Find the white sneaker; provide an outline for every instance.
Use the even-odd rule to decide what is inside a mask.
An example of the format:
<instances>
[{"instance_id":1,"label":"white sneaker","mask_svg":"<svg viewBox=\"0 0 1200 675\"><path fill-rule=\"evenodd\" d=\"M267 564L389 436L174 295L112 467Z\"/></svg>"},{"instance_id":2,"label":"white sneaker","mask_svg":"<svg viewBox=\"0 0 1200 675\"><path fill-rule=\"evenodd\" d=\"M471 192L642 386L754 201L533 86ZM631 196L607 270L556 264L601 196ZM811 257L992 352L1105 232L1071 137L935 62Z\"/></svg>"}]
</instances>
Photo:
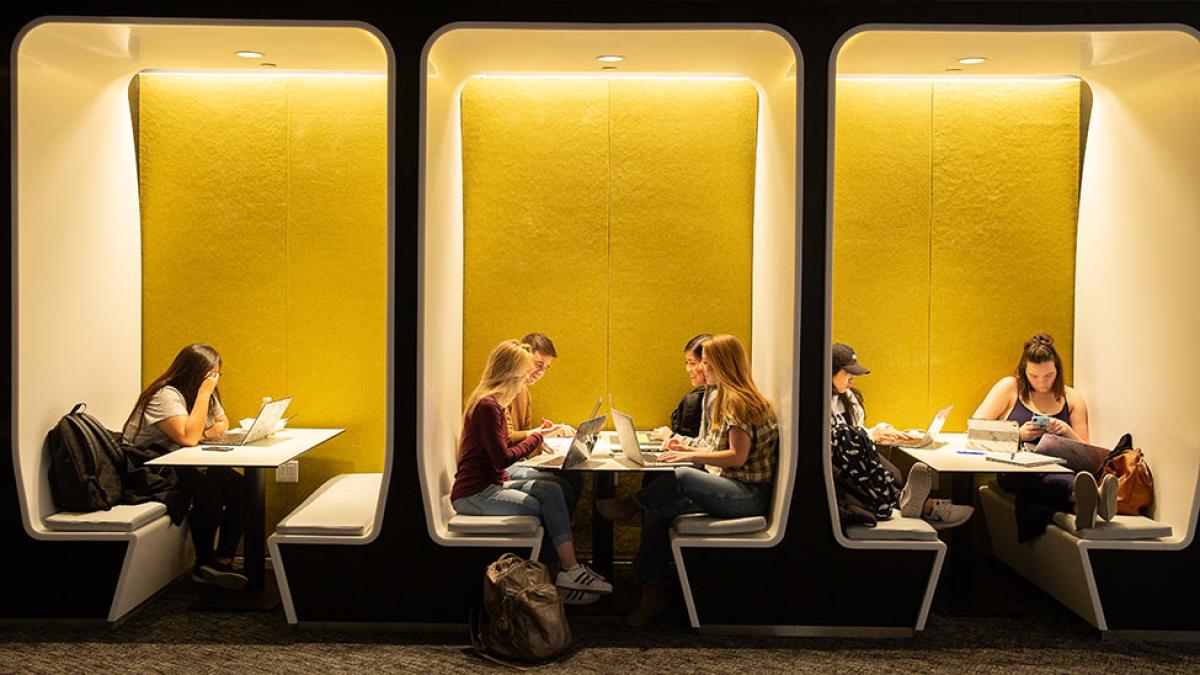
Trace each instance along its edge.
<instances>
[{"instance_id":1,"label":"white sneaker","mask_svg":"<svg viewBox=\"0 0 1200 675\"><path fill-rule=\"evenodd\" d=\"M588 592L574 589L560 588L556 588L559 598L564 605L587 605L597 602L600 598L601 593L593 592Z\"/></svg>"},{"instance_id":2,"label":"white sneaker","mask_svg":"<svg viewBox=\"0 0 1200 675\"><path fill-rule=\"evenodd\" d=\"M911 469L899 499L901 517L912 518L920 517L932 487L933 471L924 462L917 462Z\"/></svg>"},{"instance_id":3,"label":"white sneaker","mask_svg":"<svg viewBox=\"0 0 1200 675\"><path fill-rule=\"evenodd\" d=\"M1076 530L1089 529L1094 527L1100 498L1098 487L1095 478L1090 472L1081 471L1076 475L1074 493L1076 505Z\"/></svg>"},{"instance_id":4,"label":"white sneaker","mask_svg":"<svg viewBox=\"0 0 1200 675\"><path fill-rule=\"evenodd\" d=\"M1119 482L1116 476L1112 474L1106 474L1101 481L1099 485L1099 498L1097 508L1097 515L1106 521L1110 521L1118 514L1117 507L1117 502L1119 487Z\"/></svg>"},{"instance_id":5,"label":"white sneaker","mask_svg":"<svg viewBox=\"0 0 1200 675\"><path fill-rule=\"evenodd\" d=\"M949 529L966 523L974 513L974 508L970 506L953 504L949 499L934 499L930 513L921 516L937 530Z\"/></svg>"},{"instance_id":6,"label":"white sneaker","mask_svg":"<svg viewBox=\"0 0 1200 675\"><path fill-rule=\"evenodd\" d=\"M583 564L578 564L573 567L564 569L558 573L556 580L556 586L561 589L577 590L592 593L600 593L604 594L611 593L613 587L603 577Z\"/></svg>"}]
</instances>

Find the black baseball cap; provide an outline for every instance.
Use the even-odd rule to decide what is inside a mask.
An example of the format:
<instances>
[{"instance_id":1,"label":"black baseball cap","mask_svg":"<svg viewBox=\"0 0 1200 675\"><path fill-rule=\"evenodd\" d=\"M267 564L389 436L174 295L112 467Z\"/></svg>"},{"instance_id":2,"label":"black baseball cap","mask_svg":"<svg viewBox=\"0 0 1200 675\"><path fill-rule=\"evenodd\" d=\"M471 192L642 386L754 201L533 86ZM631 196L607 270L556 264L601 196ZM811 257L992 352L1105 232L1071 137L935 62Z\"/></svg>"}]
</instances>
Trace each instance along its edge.
<instances>
[{"instance_id":1,"label":"black baseball cap","mask_svg":"<svg viewBox=\"0 0 1200 675\"><path fill-rule=\"evenodd\" d=\"M861 375L870 373L869 369L865 368L862 364L858 362L857 357L853 349L844 343L835 343L832 347L832 370L835 375L840 370L844 370L855 375Z\"/></svg>"}]
</instances>

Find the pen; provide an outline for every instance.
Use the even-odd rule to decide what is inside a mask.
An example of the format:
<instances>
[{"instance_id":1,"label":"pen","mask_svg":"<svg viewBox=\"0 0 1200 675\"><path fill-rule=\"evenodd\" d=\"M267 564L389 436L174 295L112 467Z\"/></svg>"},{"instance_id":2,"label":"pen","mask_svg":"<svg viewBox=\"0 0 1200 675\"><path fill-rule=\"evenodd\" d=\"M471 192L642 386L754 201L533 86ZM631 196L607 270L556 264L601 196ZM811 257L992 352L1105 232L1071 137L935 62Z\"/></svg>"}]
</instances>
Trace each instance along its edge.
<instances>
[{"instance_id":1,"label":"pen","mask_svg":"<svg viewBox=\"0 0 1200 675\"><path fill-rule=\"evenodd\" d=\"M977 450L956 450L957 454L968 455L983 455L987 454L983 451Z\"/></svg>"}]
</instances>

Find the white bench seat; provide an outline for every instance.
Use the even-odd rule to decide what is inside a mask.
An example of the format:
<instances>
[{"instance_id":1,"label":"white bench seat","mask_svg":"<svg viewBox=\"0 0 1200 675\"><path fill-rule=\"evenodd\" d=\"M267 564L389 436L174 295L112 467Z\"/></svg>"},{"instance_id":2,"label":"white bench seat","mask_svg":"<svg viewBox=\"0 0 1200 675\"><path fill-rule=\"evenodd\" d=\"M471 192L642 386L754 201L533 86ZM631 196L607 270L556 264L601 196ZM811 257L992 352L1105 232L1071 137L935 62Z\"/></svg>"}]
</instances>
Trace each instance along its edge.
<instances>
[{"instance_id":1,"label":"white bench seat","mask_svg":"<svg viewBox=\"0 0 1200 675\"><path fill-rule=\"evenodd\" d=\"M1142 516L1117 515L1110 522L1097 518L1093 528L1076 529L1076 515L1058 511L1054 516L1054 524L1071 534L1084 539L1101 540L1138 540L1157 539L1171 536L1173 531L1170 525Z\"/></svg>"},{"instance_id":2,"label":"white bench seat","mask_svg":"<svg viewBox=\"0 0 1200 675\"><path fill-rule=\"evenodd\" d=\"M159 502L149 502L136 505L118 505L107 511L98 511L85 513L69 512L62 512L46 517L44 521L48 529L55 531L70 532L131 532L167 514L166 506Z\"/></svg>"},{"instance_id":3,"label":"white bench seat","mask_svg":"<svg viewBox=\"0 0 1200 675\"><path fill-rule=\"evenodd\" d=\"M846 527L846 537L857 540L882 540L931 541L937 539L937 531L928 522L921 518L906 518L901 516L899 511L893 510L890 519L880 521L873 527L863 524L851 524Z\"/></svg>"},{"instance_id":4,"label":"white bench seat","mask_svg":"<svg viewBox=\"0 0 1200 675\"><path fill-rule=\"evenodd\" d=\"M532 516L475 516L456 514L448 520L447 526L450 531L462 534L514 534L531 535L537 532L541 525L539 518Z\"/></svg>"},{"instance_id":5,"label":"white bench seat","mask_svg":"<svg viewBox=\"0 0 1200 675\"><path fill-rule=\"evenodd\" d=\"M765 516L756 516L739 518L723 519L717 518L704 513L682 514L674 519L673 525L677 533L685 535L716 536L756 533L766 529L768 524Z\"/></svg>"},{"instance_id":6,"label":"white bench seat","mask_svg":"<svg viewBox=\"0 0 1200 675\"><path fill-rule=\"evenodd\" d=\"M370 532L374 522L382 479L382 473L358 474L342 474L328 480L277 525L276 532L280 534L319 536L327 535L340 536L365 536Z\"/></svg>"}]
</instances>

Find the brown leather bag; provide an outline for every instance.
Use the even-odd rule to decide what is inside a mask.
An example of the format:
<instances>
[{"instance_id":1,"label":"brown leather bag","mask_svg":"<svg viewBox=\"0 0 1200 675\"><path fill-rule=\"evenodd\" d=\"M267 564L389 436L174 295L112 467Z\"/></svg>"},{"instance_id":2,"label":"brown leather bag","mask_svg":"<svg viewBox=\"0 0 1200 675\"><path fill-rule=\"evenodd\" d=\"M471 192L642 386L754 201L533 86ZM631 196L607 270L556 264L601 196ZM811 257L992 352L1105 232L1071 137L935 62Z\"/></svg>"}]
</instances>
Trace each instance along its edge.
<instances>
[{"instance_id":1,"label":"brown leather bag","mask_svg":"<svg viewBox=\"0 0 1200 675\"><path fill-rule=\"evenodd\" d=\"M1109 474L1116 475L1118 482L1117 512L1121 515L1144 515L1153 505L1154 498L1153 479L1152 474L1140 448L1121 449L1119 444L1117 449L1105 461L1100 470L1100 479Z\"/></svg>"}]
</instances>

